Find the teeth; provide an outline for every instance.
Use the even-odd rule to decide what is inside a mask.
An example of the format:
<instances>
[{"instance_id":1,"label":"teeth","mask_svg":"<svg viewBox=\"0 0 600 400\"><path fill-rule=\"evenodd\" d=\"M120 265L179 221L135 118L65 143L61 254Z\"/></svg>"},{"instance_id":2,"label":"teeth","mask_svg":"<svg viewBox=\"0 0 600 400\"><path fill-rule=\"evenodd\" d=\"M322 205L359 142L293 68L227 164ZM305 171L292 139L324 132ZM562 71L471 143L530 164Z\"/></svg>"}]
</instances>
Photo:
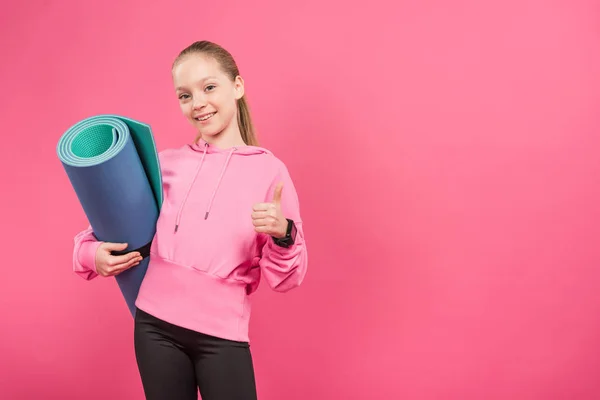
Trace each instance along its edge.
<instances>
[{"instance_id":1,"label":"teeth","mask_svg":"<svg viewBox=\"0 0 600 400\"><path fill-rule=\"evenodd\" d=\"M210 113L212 114L209 114L201 118L196 118L196 120L200 121L204 121L212 117L215 113Z\"/></svg>"}]
</instances>

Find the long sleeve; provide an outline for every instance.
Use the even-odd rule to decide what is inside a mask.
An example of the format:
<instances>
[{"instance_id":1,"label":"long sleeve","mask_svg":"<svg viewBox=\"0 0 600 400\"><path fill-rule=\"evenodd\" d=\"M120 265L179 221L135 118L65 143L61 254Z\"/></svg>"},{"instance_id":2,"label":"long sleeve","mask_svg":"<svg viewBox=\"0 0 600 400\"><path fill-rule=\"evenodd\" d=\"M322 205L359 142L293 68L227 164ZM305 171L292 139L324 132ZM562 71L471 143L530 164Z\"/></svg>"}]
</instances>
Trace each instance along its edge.
<instances>
[{"instance_id":1,"label":"long sleeve","mask_svg":"<svg viewBox=\"0 0 600 400\"><path fill-rule=\"evenodd\" d=\"M296 241L290 248L284 248L276 245L269 236L262 248L262 253L259 263L261 274L266 280L272 289L279 292L285 292L299 286L303 281L307 271L308 257L297 192L286 167L282 165L277 180L273 182L268 195L272 200L275 188L279 182L283 182L281 201L282 211L285 217L293 220L297 229Z\"/></svg>"},{"instance_id":2,"label":"long sleeve","mask_svg":"<svg viewBox=\"0 0 600 400\"><path fill-rule=\"evenodd\" d=\"M78 233L74 238L73 261L73 271L85 280L90 280L98 276L95 266L95 256L98 248L102 242L97 240L93 233L91 226L88 227L88 228Z\"/></svg>"}]
</instances>

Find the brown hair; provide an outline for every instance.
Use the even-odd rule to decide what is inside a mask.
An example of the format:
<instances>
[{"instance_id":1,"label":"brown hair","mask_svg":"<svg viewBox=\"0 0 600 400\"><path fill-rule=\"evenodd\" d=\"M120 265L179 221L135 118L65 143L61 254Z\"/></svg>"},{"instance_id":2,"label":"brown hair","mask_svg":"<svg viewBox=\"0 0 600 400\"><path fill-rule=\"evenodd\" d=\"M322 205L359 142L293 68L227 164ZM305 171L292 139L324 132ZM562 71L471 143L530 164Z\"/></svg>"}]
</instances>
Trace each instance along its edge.
<instances>
[{"instance_id":1,"label":"brown hair","mask_svg":"<svg viewBox=\"0 0 600 400\"><path fill-rule=\"evenodd\" d=\"M181 51L173 63L173 67L184 57L190 54L202 54L213 58L218 62L221 68L229 77L233 82L239 74L239 69L232 55L222 47L215 43L208 41L196 41ZM237 101L237 120L243 141L248 145L258 146L258 141L256 137L255 129L251 119L251 115L248 103L244 96Z\"/></svg>"}]
</instances>

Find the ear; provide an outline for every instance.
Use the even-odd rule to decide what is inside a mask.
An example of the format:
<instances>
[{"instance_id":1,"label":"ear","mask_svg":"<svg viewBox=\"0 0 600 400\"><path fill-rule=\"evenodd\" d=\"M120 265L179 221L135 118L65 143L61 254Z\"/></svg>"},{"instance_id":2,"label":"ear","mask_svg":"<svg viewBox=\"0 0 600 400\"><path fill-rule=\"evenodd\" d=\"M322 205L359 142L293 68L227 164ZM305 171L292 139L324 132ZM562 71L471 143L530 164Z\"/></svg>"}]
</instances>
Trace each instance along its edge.
<instances>
[{"instance_id":1,"label":"ear","mask_svg":"<svg viewBox=\"0 0 600 400\"><path fill-rule=\"evenodd\" d=\"M242 77L238 75L235 79L234 84L235 95L235 99L237 100L241 99L244 95L245 91L244 86L244 82Z\"/></svg>"}]
</instances>

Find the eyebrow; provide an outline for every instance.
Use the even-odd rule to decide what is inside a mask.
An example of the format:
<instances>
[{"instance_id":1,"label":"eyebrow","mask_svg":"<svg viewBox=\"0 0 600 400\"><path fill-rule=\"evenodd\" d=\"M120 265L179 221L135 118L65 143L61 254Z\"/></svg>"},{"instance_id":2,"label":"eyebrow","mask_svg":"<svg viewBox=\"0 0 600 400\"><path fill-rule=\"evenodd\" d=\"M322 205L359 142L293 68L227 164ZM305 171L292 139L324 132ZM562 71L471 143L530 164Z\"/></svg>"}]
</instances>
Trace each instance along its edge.
<instances>
[{"instance_id":1,"label":"eyebrow","mask_svg":"<svg viewBox=\"0 0 600 400\"><path fill-rule=\"evenodd\" d=\"M204 78L199 81L201 83L207 80L213 79L217 79L217 77L213 76L208 76ZM177 87L176 90L183 90L186 88L182 87Z\"/></svg>"}]
</instances>

